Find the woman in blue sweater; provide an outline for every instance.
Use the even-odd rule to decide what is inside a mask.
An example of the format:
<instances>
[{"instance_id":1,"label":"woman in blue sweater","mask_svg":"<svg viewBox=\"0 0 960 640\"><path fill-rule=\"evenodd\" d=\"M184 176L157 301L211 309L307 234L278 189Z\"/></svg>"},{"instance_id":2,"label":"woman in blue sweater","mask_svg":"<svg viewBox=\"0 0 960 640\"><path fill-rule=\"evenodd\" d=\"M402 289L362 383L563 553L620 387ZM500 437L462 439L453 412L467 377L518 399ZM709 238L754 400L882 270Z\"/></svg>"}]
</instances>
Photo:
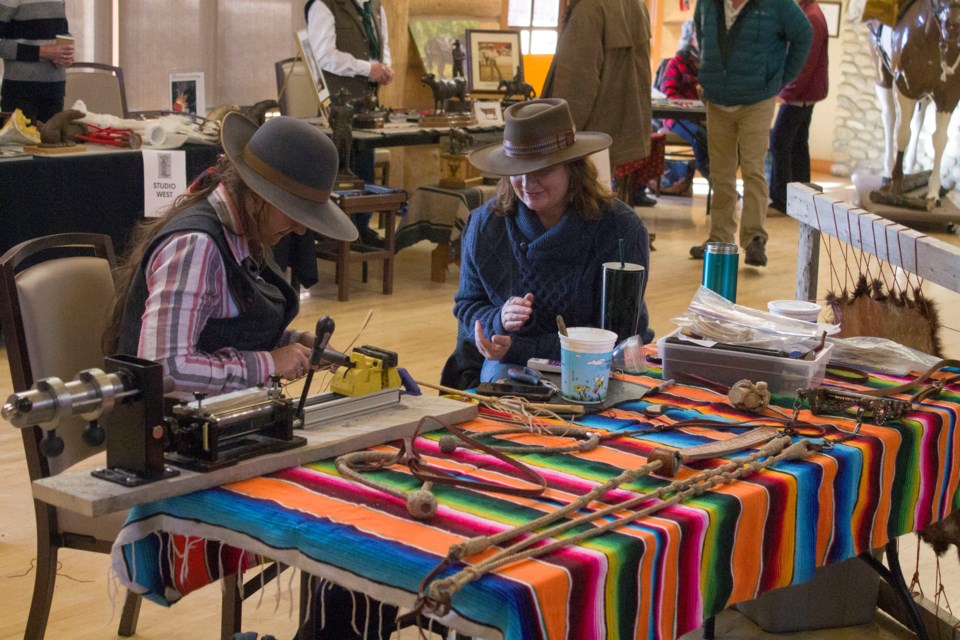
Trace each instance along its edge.
<instances>
[{"instance_id":1,"label":"woman in blue sweater","mask_svg":"<svg viewBox=\"0 0 960 640\"><path fill-rule=\"evenodd\" d=\"M504 142L472 151L470 161L484 173L502 176L497 196L472 213L462 237L461 284L455 299L454 312L459 322L457 348L445 366L441 381L459 389L504 377L502 364L525 365L529 357L559 359L560 350L555 317L562 315L568 326L600 326L602 263L621 260L619 242L623 242L624 261L649 267L648 232L632 208L615 198L608 187L599 183L596 168L586 156L611 146L611 137L602 133L576 132L567 103L559 98L516 103L505 111ZM649 342L648 314L644 306L640 321L640 334Z\"/></svg>"}]
</instances>

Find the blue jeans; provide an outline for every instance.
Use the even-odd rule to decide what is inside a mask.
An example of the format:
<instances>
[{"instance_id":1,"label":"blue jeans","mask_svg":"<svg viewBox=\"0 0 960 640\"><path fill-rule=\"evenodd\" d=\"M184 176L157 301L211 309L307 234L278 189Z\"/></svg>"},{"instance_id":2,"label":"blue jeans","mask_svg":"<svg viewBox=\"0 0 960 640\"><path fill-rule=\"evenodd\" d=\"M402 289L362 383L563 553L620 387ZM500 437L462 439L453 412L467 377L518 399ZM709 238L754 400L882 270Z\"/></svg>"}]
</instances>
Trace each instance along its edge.
<instances>
[{"instance_id":1,"label":"blue jeans","mask_svg":"<svg viewBox=\"0 0 960 640\"><path fill-rule=\"evenodd\" d=\"M812 117L813 105L803 106L784 104L780 108L773 128L770 134L770 147L771 161L769 187L771 206L780 211L786 212L786 185L791 182L810 182L809 129Z\"/></svg>"},{"instance_id":2,"label":"blue jeans","mask_svg":"<svg viewBox=\"0 0 960 640\"><path fill-rule=\"evenodd\" d=\"M673 125L669 130L680 136L691 145L696 159L697 168L704 177L709 179L710 171L709 159L707 141L707 130L702 126L692 122L681 120L675 120Z\"/></svg>"}]
</instances>

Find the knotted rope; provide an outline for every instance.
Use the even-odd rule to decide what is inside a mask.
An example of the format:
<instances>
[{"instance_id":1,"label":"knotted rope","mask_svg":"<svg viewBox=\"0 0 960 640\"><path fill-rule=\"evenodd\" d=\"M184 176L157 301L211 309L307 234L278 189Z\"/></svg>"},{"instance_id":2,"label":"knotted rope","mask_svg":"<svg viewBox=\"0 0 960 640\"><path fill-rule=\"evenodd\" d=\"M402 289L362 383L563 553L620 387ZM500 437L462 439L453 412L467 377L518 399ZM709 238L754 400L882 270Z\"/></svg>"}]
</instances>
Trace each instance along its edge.
<instances>
[{"instance_id":1,"label":"knotted rope","mask_svg":"<svg viewBox=\"0 0 960 640\"><path fill-rule=\"evenodd\" d=\"M683 480L673 482L652 492L552 527L500 551L477 564L466 566L454 575L439 580L435 577L452 563L502 542L531 532L585 506L608 491L659 468L660 462L648 463L634 470L628 470L586 494L566 507L526 524L494 535L477 537L451 547L446 558L425 577L420 586L419 602L414 612L431 611L443 615L449 610L452 597L467 584L508 564L544 555L564 546L576 544L662 510L691 496L701 494L716 486L733 482L783 461L802 459L821 448L819 444L805 439L789 446L790 437L781 437L770 442L752 454ZM592 523L615 512L629 510L655 498L661 501L570 537L535 548L528 548L533 544L587 523Z\"/></svg>"}]
</instances>

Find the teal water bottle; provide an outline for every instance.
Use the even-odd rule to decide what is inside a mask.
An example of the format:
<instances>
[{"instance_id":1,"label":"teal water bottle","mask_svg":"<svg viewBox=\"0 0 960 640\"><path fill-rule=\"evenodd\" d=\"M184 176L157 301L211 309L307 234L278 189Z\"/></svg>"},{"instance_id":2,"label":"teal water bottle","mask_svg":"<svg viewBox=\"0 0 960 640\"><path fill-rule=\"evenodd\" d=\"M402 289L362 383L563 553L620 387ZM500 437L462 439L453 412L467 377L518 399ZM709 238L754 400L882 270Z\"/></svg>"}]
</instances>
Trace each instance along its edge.
<instances>
[{"instance_id":1,"label":"teal water bottle","mask_svg":"<svg viewBox=\"0 0 960 640\"><path fill-rule=\"evenodd\" d=\"M739 254L738 246L734 243L708 242L705 249L702 280L703 286L717 293L732 302L736 302Z\"/></svg>"}]
</instances>

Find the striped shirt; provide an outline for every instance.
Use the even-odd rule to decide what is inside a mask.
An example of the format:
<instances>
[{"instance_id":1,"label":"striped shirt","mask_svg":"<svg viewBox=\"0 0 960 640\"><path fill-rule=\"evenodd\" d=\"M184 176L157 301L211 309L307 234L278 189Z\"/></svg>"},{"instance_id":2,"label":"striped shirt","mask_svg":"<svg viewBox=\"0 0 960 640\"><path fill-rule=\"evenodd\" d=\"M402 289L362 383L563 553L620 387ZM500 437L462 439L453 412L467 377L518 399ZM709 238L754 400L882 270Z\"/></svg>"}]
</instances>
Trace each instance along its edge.
<instances>
[{"instance_id":1,"label":"striped shirt","mask_svg":"<svg viewBox=\"0 0 960 640\"><path fill-rule=\"evenodd\" d=\"M165 374L175 379L177 391L199 391L216 394L267 383L275 368L271 353L263 351L254 352L225 348L209 354L197 348L200 335L208 320L238 317L240 310L229 289L223 257L210 236L197 232L173 233L156 247L147 264L147 298L142 318L138 356L162 363ZM224 222L224 232L232 254L229 258L239 263L251 254L235 205L222 184L207 199ZM286 330L279 346L299 341L302 332Z\"/></svg>"},{"instance_id":2,"label":"striped shirt","mask_svg":"<svg viewBox=\"0 0 960 640\"><path fill-rule=\"evenodd\" d=\"M65 82L65 70L56 68L50 60L40 59L40 44L54 44L56 35L69 35L64 0L0 0L0 57L4 60L3 78L8 81L31 82Z\"/></svg>"}]
</instances>

